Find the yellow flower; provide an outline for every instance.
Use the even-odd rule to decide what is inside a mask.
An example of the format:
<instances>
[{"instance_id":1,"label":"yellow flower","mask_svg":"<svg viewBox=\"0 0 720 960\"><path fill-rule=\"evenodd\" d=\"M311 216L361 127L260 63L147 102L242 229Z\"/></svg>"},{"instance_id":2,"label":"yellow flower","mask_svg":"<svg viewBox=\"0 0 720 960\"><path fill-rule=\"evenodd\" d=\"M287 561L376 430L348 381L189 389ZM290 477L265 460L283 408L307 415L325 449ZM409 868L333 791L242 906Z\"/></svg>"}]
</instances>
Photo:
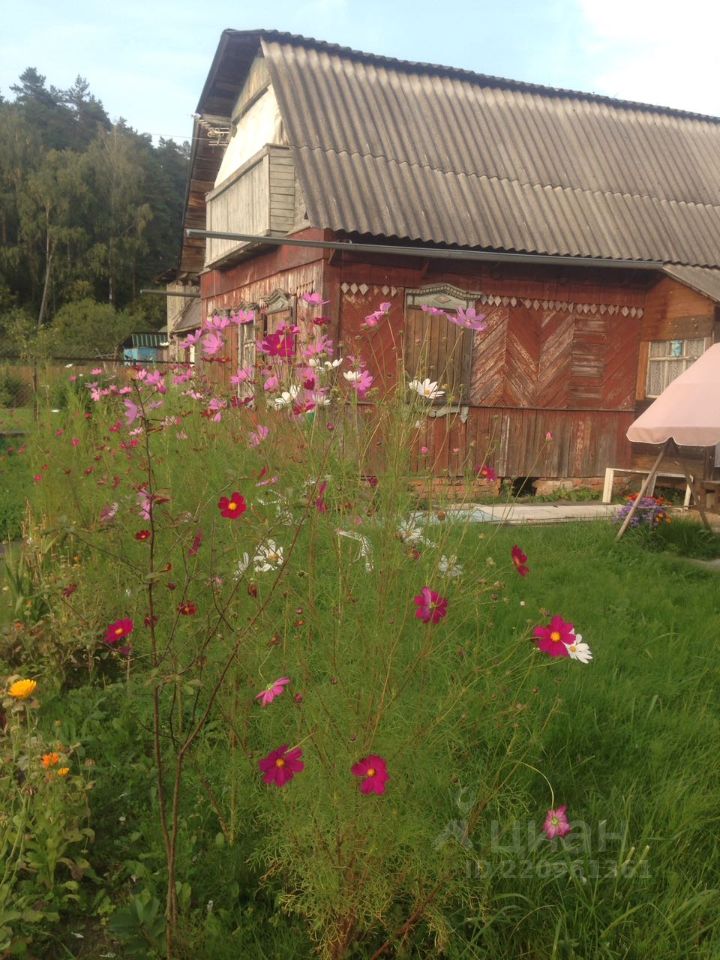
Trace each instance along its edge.
<instances>
[{"instance_id":1,"label":"yellow flower","mask_svg":"<svg viewBox=\"0 0 720 960\"><path fill-rule=\"evenodd\" d=\"M66 777L69 773L71 768L67 767L62 767L57 770L57 775L60 777Z\"/></svg>"},{"instance_id":2,"label":"yellow flower","mask_svg":"<svg viewBox=\"0 0 720 960\"><path fill-rule=\"evenodd\" d=\"M21 679L12 683L8 691L10 696L19 700L25 700L32 696L36 689L37 685L36 681L29 679Z\"/></svg>"},{"instance_id":3,"label":"yellow flower","mask_svg":"<svg viewBox=\"0 0 720 960\"><path fill-rule=\"evenodd\" d=\"M59 763L60 759L59 754L55 753L49 753L42 756L42 764L46 769L55 766Z\"/></svg>"}]
</instances>

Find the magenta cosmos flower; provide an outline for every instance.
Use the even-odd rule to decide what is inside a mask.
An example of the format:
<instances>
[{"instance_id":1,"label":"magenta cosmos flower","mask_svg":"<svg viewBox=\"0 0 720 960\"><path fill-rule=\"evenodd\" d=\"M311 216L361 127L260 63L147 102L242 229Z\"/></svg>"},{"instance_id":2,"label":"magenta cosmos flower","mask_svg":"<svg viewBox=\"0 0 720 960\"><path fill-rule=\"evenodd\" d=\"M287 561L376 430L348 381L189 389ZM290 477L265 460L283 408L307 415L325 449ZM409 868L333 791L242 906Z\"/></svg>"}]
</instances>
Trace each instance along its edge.
<instances>
[{"instance_id":1,"label":"magenta cosmos flower","mask_svg":"<svg viewBox=\"0 0 720 960\"><path fill-rule=\"evenodd\" d=\"M113 645L131 633L134 628L134 623L132 619L128 618L123 618L109 625L107 628L104 640L108 645Z\"/></svg>"},{"instance_id":2,"label":"magenta cosmos flower","mask_svg":"<svg viewBox=\"0 0 720 960\"><path fill-rule=\"evenodd\" d=\"M565 622L560 616L556 615L547 626L539 626L534 628L533 633L538 642L538 649L554 657L570 656L565 645L573 643L575 639L573 624Z\"/></svg>"},{"instance_id":3,"label":"magenta cosmos flower","mask_svg":"<svg viewBox=\"0 0 720 960\"><path fill-rule=\"evenodd\" d=\"M222 518L235 519L242 515L247 509L247 505L244 497L239 492L233 492L230 498L225 497L221 497L218 503Z\"/></svg>"},{"instance_id":4,"label":"magenta cosmos flower","mask_svg":"<svg viewBox=\"0 0 720 960\"><path fill-rule=\"evenodd\" d=\"M352 766L351 771L354 776L361 777L360 790L363 794L375 793L381 796L385 791L387 782L390 778L387 772L387 763L383 758L377 755L370 755Z\"/></svg>"},{"instance_id":5,"label":"magenta cosmos flower","mask_svg":"<svg viewBox=\"0 0 720 960\"><path fill-rule=\"evenodd\" d=\"M294 775L304 770L304 764L302 760L302 751L299 747L288 751L288 746L283 744L258 762L259 768L264 773L263 780L266 784L272 784L281 787L293 779Z\"/></svg>"},{"instance_id":6,"label":"magenta cosmos flower","mask_svg":"<svg viewBox=\"0 0 720 960\"><path fill-rule=\"evenodd\" d=\"M262 691L256 695L255 699L260 701L260 705L264 707L270 704L276 698L282 694L286 685L290 683L290 678L286 677L282 677L270 684Z\"/></svg>"},{"instance_id":7,"label":"magenta cosmos flower","mask_svg":"<svg viewBox=\"0 0 720 960\"><path fill-rule=\"evenodd\" d=\"M414 598L414 602L418 608L416 612L416 618L420 619L425 623L437 623L447 615L448 600L426 586L422 588L421 593Z\"/></svg>"},{"instance_id":8,"label":"magenta cosmos flower","mask_svg":"<svg viewBox=\"0 0 720 960\"><path fill-rule=\"evenodd\" d=\"M517 571L522 576L526 576L529 572L529 568L527 565L527 556L517 545L513 545L511 552L511 557Z\"/></svg>"},{"instance_id":9,"label":"magenta cosmos flower","mask_svg":"<svg viewBox=\"0 0 720 960\"><path fill-rule=\"evenodd\" d=\"M543 829L549 839L553 839L556 837L562 837L571 832L572 828L566 815L567 806L563 805L555 809L549 809L543 825Z\"/></svg>"}]
</instances>

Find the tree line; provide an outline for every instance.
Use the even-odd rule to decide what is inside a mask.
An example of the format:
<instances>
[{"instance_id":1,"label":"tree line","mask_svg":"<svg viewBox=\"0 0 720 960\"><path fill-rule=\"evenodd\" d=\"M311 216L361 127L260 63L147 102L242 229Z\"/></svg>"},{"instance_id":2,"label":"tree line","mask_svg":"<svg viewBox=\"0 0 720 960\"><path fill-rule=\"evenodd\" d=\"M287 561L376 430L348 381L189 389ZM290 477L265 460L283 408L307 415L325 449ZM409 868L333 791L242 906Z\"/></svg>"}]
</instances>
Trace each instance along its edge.
<instances>
[{"instance_id":1,"label":"tree line","mask_svg":"<svg viewBox=\"0 0 720 960\"><path fill-rule=\"evenodd\" d=\"M0 337L0 354L14 351L81 352L85 345L89 355L112 351L131 330L156 329L165 321L164 299L140 296L139 290L175 263L179 247L190 144L161 139L155 146L150 135L136 132L122 118L112 123L100 100L91 93L89 83L80 75L67 91L53 87L35 68L27 68L10 90L11 97L0 96Z\"/></svg>"}]
</instances>

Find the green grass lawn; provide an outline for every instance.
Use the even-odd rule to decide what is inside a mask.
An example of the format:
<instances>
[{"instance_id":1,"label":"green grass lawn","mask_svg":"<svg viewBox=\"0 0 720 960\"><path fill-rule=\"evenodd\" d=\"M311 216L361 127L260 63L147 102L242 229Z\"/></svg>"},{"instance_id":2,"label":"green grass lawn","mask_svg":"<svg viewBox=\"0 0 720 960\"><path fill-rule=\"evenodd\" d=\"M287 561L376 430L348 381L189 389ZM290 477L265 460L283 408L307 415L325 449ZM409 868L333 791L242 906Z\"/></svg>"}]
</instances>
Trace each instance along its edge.
<instances>
[{"instance_id":1,"label":"green grass lawn","mask_svg":"<svg viewBox=\"0 0 720 960\"><path fill-rule=\"evenodd\" d=\"M541 621L540 607L571 620L594 652L592 664L548 663L536 687L524 695L517 709L535 712L539 723L553 696L561 706L550 722L536 765L552 780L556 804L568 804L568 815L588 825L568 837L566 854L558 850L558 878L539 878L535 859L523 840L512 854L481 845L481 868L491 872L492 906L478 920L471 947L457 956L511 958L714 958L719 957L720 851L717 838L720 815L720 714L717 645L720 625L719 574L698 569L669 555L647 552L632 534L616 546L612 525L587 524L483 530L499 568L515 542L529 555L530 576L509 580L503 601L497 605L493 629L506 634ZM538 806L549 806L547 785L528 770L528 784L536 793Z\"/></svg>"},{"instance_id":2,"label":"green grass lawn","mask_svg":"<svg viewBox=\"0 0 720 960\"><path fill-rule=\"evenodd\" d=\"M614 544L615 527L605 522L504 528L473 524L457 541L459 559L481 556L483 565L464 576L506 581L488 611L485 635L489 656L505 641L558 613L573 623L593 649L594 661L588 665L538 656L538 665L514 705L519 714L546 728L538 748L517 775L513 791L524 800L527 818L510 822L481 820L472 835L473 861L465 868L477 890L477 908L452 918L452 933L442 949L428 947L428 937L396 956L469 960L716 960L720 953L720 851L717 840L720 811L718 628L718 576L672 556L648 551L632 532L621 544ZM192 889L196 902L214 901L216 914L196 922L205 930L195 956L215 960L245 955L310 959L314 954L300 925L290 917L279 922L271 896L243 893L242 868L253 838L242 838L235 849L217 848L209 835ZM115 800L120 784L103 783L103 763L98 766L93 825L98 835L98 853L111 857L97 872L109 871L125 846L117 811L132 809L132 837L152 836L152 814L144 799L147 760L138 754L133 732L138 710L118 687L117 696L78 691L55 706L64 723L81 726L90 756L122 756L122 803ZM550 845L540 830L551 793L543 775L552 783L555 805L566 804L574 833ZM462 824L462 803L482 792L484 785L462 780L451 789L457 793L457 821ZM529 556L530 575L521 579L510 565L510 549L517 542ZM482 703L468 700L468 715L484 716ZM367 955L360 949L350 955L358 960Z\"/></svg>"}]
</instances>

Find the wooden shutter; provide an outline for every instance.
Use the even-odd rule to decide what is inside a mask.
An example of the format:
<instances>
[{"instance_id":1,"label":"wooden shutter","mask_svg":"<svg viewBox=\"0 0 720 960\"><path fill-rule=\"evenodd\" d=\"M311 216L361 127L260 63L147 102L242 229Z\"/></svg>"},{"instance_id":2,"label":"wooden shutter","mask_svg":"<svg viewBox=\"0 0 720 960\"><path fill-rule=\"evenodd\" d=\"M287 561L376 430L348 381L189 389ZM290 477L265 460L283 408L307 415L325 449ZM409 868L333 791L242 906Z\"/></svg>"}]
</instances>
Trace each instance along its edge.
<instances>
[{"instance_id":1,"label":"wooden shutter","mask_svg":"<svg viewBox=\"0 0 720 960\"><path fill-rule=\"evenodd\" d=\"M469 402L474 332L460 327L450 322L447 317L424 312L422 306L435 307L449 312L475 305L479 294L462 291L448 285L444 285L406 292L405 364L408 379L430 379L438 382L445 394L438 403L465 403Z\"/></svg>"}]
</instances>

